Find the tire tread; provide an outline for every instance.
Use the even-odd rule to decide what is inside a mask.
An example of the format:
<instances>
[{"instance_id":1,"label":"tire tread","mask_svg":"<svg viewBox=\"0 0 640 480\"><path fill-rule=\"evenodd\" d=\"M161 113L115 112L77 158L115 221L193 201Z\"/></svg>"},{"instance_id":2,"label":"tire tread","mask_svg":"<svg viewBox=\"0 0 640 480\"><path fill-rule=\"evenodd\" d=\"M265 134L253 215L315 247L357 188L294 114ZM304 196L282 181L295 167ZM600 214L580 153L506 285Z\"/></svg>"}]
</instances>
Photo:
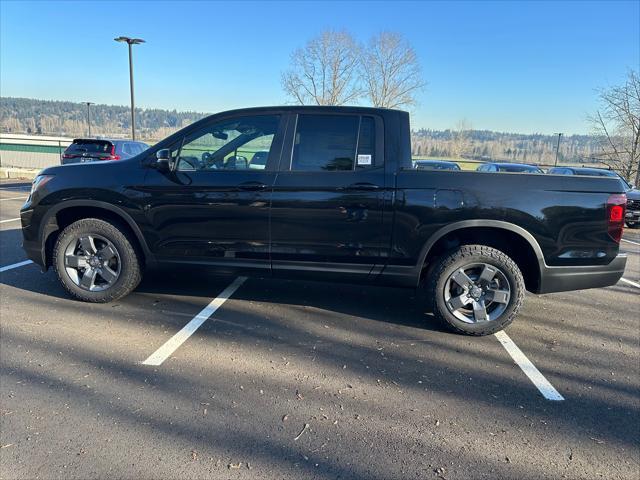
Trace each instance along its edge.
<instances>
[{"instance_id":1,"label":"tire tread","mask_svg":"<svg viewBox=\"0 0 640 480\"><path fill-rule=\"evenodd\" d=\"M436 264L427 278L426 289L427 297L434 316L454 332L474 336L482 336L491 334L501 330L511 324L519 312L524 300L526 288L523 276L517 265L511 258L501 251L485 245L462 245L444 256ZM448 319L438 304L438 284L444 272L455 263L471 263L479 257L490 258L500 264L502 268L509 271L516 280L515 290L517 296L514 308L509 313L505 319L500 321L488 322L485 328L466 330L459 327Z\"/></svg>"},{"instance_id":2,"label":"tire tread","mask_svg":"<svg viewBox=\"0 0 640 480\"><path fill-rule=\"evenodd\" d=\"M129 236L126 229L114 222L96 218L85 218L68 225L59 236L54 247L53 256L53 267L65 290L71 295L79 300L94 303L107 303L124 297L136 288L142 279L142 270L140 262L140 255L135 246L137 244ZM123 263L121 273L122 282L117 283L113 287L101 292L89 292L81 289L72 283L65 272L60 270L58 259L64 244L69 237L84 233L87 229L121 244L119 250L120 258ZM129 265L124 265L125 261Z\"/></svg>"}]
</instances>

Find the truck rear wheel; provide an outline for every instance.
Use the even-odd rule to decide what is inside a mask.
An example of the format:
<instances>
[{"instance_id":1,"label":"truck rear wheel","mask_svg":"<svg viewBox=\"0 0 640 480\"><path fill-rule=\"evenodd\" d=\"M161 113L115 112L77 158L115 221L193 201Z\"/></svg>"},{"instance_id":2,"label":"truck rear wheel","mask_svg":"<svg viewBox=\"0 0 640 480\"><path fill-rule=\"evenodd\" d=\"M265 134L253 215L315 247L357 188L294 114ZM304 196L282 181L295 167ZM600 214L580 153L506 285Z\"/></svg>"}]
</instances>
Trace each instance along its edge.
<instances>
[{"instance_id":1,"label":"truck rear wheel","mask_svg":"<svg viewBox=\"0 0 640 480\"><path fill-rule=\"evenodd\" d=\"M70 294L79 300L95 303L105 303L122 297L130 293L141 281L141 270L139 257L132 240L128 238L125 229L101 219L87 218L75 222L65 228L57 239L53 254L53 265L61 283Z\"/></svg>"},{"instance_id":2,"label":"truck rear wheel","mask_svg":"<svg viewBox=\"0 0 640 480\"><path fill-rule=\"evenodd\" d=\"M512 259L499 250L483 245L463 245L443 256L431 270L426 282L426 295L435 316L451 329L457 332L475 336L488 335L503 329L514 320L523 302L525 293L525 284L521 271Z\"/></svg>"}]
</instances>

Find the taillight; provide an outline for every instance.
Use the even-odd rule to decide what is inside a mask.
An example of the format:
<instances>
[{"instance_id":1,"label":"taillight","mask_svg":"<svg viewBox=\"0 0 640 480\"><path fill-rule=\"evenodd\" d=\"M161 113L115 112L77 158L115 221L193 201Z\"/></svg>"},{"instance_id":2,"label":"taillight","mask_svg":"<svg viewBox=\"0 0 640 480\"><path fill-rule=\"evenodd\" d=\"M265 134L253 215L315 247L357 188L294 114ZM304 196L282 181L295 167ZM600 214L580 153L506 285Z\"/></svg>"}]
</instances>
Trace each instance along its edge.
<instances>
[{"instance_id":1,"label":"taillight","mask_svg":"<svg viewBox=\"0 0 640 480\"><path fill-rule=\"evenodd\" d=\"M112 145L111 149L110 156L105 159L109 160L119 160L121 157L115 153L115 145Z\"/></svg>"},{"instance_id":2,"label":"taillight","mask_svg":"<svg viewBox=\"0 0 640 480\"><path fill-rule=\"evenodd\" d=\"M607 203L608 235L619 244L622 236L624 224L627 199L626 194L614 194L609 196Z\"/></svg>"}]
</instances>

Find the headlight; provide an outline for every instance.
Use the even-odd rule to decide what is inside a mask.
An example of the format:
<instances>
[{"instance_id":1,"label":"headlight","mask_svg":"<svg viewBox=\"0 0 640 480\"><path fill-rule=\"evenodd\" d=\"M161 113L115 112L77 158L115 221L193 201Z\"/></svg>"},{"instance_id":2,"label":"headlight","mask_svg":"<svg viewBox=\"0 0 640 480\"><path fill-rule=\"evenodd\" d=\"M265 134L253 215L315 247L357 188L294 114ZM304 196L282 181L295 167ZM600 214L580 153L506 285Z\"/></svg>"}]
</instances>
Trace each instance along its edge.
<instances>
[{"instance_id":1,"label":"headlight","mask_svg":"<svg viewBox=\"0 0 640 480\"><path fill-rule=\"evenodd\" d=\"M53 175L38 175L34 180L32 183L30 195L34 195L32 194L37 191L37 190L45 185L53 178Z\"/></svg>"}]
</instances>

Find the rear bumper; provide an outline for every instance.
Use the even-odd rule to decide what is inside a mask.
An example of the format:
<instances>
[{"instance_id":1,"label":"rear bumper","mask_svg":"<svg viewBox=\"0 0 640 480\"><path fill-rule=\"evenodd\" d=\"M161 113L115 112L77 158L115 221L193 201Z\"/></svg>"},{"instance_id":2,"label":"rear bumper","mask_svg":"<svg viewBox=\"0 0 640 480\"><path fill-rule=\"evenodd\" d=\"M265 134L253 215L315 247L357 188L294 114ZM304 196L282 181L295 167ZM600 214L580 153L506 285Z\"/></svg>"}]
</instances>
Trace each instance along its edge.
<instances>
[{"instance_id":1,"label":"rear bumper","mask_svg":"<svg viewBox=\"0 0 640 480\"><path fill-rule=\"evenodd\" d=\"M608 265L586 266L580 266L554 267L545 266L541 273L540 290L536 293L547 293L605 287L616 284L622 276L625 269L627 258L626 254L618 254Z\"/></svg>"}]
</instances>

